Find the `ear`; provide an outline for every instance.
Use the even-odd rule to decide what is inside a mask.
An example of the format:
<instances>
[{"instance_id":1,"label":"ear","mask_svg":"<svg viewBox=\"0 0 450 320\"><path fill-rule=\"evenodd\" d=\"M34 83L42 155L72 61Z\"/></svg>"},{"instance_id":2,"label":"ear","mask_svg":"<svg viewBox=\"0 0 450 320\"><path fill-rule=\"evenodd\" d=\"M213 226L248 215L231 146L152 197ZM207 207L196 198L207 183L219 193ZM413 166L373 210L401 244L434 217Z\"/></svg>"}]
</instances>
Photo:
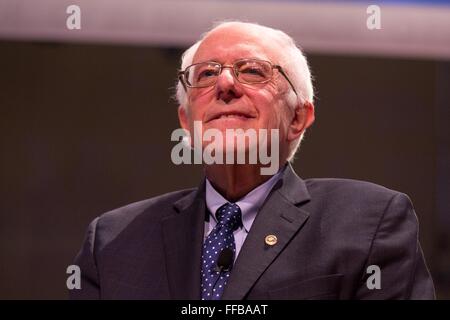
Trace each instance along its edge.
<instances>
[{"instance_id":1,"label":"ear","mask_svg":"<svg viewBox=\"0 0 450 320\"><path fill-rule=\"evenodd\" d=\"M311 126L315 119L314 110L314 105L309 102L305 102L302 106L299 102L295 109L294 115L289 126L287 139L290 142L300 137L301 134L310 126Z\"/></svg>"},{"instance_id":2,"label":"ear","mask_svg":"<svg viewBox=\"0 0 450 320\"><path fill-rule=\"evenodd\" d=\"M182 128L188 131L189 131L189 122L187 112L188 112L186 108L184 106L180 105L178 108L178 114L179 122Z\"/></svg>"}]
</instances>

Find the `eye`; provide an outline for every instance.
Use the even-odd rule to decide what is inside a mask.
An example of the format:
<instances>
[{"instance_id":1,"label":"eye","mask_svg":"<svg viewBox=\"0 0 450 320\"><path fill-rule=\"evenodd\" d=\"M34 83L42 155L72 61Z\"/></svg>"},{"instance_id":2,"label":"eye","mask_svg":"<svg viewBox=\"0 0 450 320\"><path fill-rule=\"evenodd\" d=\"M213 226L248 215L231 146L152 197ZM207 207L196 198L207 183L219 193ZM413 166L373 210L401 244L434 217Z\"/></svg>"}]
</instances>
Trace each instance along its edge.
<instances>
[{"instance_id":1,"label":"eye","mask_svg":"<svg viewBox=\"0 0 450 320\"><path fill-rule=\"evenodd\" d=\"M238 79L243 82L250 83L259 83L267 81L270 77L270 64L265 63L261 61L250 61L242 61L242 64L237 64L237 71Z\"/></svg>"},{"instance_id":2,"label":"eye","mask_svg":"<svg viewBox=\"0 0 450 320\"><path fill-rule=\"evenodd\" d=\"M215 69L211 68L209 69L207 69L201 70L198 74L197 78L200 82L200 80L205 79L211 77L213 77L217 75L217 71Z\"/></svg>"},{"instance_id":3,"label":"eye","mask_svg":"<svg viewBox=\"0 0 450 320\"><path fill-rule=\"evenodd\" d=\"M185 77L188 84L194 86L194 87L198 86L200 87L207 86L211 84L215 81L217 77L220 72L220 64L212 62L201 63L192 65L186 69Z\"/></svg>"},{"instance_id":4,"label":"eye","mask_svg":"<svg viewBox=\"0 0 450 320\"><path fill-rule=\"evenodd\" d=\"M239 69L239 72L242 73L250 75L260 76L264 76L265 73L264 72L260 66L250 65L246 65L248 66L244 66Z\"/></svg>"}]
</instances>

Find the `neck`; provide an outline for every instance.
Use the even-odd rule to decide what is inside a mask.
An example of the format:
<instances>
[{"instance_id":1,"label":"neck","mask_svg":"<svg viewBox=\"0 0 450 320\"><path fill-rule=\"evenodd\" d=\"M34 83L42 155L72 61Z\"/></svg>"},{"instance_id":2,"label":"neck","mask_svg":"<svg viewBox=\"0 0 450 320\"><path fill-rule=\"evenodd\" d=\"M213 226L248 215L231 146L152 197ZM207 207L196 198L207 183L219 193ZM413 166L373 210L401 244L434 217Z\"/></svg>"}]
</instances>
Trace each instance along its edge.
<instances>
[{"instance_id":1,"label":"neck","mask_svg":"<svg viewBox=\"0 0 450 320\"><path fill-rule=\"evenodd\" d=\"M261 175L260 171L261 165L241 164L225 165L221 164L222 165L209 165L205 166L206 176L217 191L227 200L234 203L243 197L251 191L271 178L273 176L267 175Z\"/></svg>"}]
</instances>

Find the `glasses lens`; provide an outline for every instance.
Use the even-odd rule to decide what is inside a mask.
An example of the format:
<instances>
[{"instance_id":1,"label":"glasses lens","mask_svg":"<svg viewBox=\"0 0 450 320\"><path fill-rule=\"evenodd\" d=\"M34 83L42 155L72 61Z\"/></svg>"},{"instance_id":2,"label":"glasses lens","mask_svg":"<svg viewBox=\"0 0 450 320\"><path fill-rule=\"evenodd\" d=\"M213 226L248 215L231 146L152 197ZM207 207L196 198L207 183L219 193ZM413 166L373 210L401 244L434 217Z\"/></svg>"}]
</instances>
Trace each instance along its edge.
<instances>
[{"instance_id":1,"label":"glasses lens","mask_svg":"<svg viewBox=\"0 0 450 320\"><path fill-rule=\"evenodd\" d=\"M246 83L262 83L267 81L271 79L272 75L272 67L270 63L265 61L255 60L243 60L236 62L235 67L236 73L239 81Z\"/></svg>"},{"instance_id":2,"label":"glasses lens","mask_svg":"<svg viewBox=\"0 0 450 320\"><path fill-rule=\"evenodd\" d=\"M185 78L188 85L194 87L201 87L208 86L214 84L220 72L220 65L215 63L201 63L199 64L195 64L187 68L185 72Z\"/></svg>"}]
</instances>

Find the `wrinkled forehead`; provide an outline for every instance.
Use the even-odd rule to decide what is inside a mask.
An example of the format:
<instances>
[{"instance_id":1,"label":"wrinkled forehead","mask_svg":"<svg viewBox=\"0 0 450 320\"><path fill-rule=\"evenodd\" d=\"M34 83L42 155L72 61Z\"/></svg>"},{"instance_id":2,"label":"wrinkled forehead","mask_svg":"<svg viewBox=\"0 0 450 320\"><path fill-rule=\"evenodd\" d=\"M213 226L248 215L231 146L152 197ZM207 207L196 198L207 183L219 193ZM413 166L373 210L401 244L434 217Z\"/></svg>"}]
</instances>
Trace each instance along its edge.
<instances>
[{"instance_id":1,"label":"wrinkled forehead","mask_svg":"<svg viewBox=\"0 0 450 320\"><path fill-rule=\"evenodd\" d=\"M270 35L262 33L263 32L250 28L242 28L234 27L232 28L220 28L209 33L203 40L193 58L193 63L213 60L223 63L230 63L241 58L256 58L270 61L274 63L280 63L281 47L277 40Z\"/></svg>"}]
</instances>

